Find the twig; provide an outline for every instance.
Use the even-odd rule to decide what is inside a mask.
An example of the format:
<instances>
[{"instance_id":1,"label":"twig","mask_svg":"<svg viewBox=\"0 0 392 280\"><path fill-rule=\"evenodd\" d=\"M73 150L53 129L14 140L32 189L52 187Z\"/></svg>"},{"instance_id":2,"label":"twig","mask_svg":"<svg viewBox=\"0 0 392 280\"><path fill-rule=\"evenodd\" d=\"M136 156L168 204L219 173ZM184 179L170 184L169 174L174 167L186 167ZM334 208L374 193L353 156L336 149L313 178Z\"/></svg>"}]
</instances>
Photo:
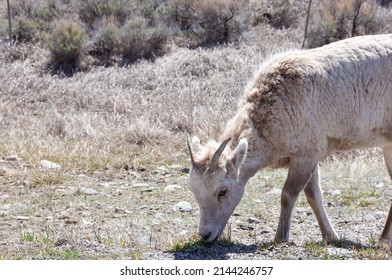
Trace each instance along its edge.
<instances>
[{"instance_id":1,"label":"twig","mask_svg":"<svg viewBox=\"0 0 392 280\"><path fill-rule=\"evenodd\" d=\"M9 42L11 46L12 44L12 27L11 16L11 12L9 0L7 0L7 9L8 13L9 29Z\"/></svg>"},{"instance_id":2,"label":"twig","mask_svg":"<svg viewBox=\"0 0 392 280\"><path fill-rule=\"evenodd\" d=\"M309 0L309 2L307 12L306 22L305 26L305 30L304 37L302 45L302 49L304 48L305 44L307 38L308 26L310 15L311 6L312 0Z\"/></svg>"}]
</instances>

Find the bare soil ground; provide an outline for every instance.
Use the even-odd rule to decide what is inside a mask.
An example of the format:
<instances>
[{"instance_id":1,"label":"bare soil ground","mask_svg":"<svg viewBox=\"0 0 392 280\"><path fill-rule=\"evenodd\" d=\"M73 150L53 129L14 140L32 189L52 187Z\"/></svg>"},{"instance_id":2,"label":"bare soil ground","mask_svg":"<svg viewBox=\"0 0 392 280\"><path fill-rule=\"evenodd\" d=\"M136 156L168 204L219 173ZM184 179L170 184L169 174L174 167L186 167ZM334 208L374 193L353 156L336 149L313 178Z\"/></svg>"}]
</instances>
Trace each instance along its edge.
<instances>
[{"instance_id":1,"label":"bare soil ground","mask_svg":"<svg viewBox=\"0 0 392 280\"><path fill-rule=\"evenodd\" d=\"M198 208L187 186L187 166L176 165L143 167L118 170L104 170L88 174L41 169L37 166L32 166L20 159L11 157L0 160L0 218L0 258L5 259L391 259L392 255L389 249L376 247L376 241L383 228L391 201L392 187L379 153L363 158L331 159L321 165L327 210L342 240L333 244L323 244L315 218L303 195L299 200L293 216L291 243L277 245L272 242L278 218L280 190L285 177L285 170L266 170L259 173L248 185L245 196L230 220L222 238L214 245L205 245L197 238ZM179 201L189 201L193 209L187 212L181 212L175 207Z\"/></svg>"}]
</instances>

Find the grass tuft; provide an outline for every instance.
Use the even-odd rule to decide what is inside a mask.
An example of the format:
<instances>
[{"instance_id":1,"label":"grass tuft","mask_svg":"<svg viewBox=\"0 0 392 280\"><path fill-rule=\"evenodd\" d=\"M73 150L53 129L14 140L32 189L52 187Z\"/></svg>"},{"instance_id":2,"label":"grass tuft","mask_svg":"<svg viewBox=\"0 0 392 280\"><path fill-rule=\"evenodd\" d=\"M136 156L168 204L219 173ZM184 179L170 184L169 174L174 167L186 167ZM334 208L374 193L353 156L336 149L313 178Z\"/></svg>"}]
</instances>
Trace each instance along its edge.
<instances>
[{"instance_id":1,"label":"grass tuft","mask_svg":"<svg viewBox=\"0 0 392 280\"><path fill-rule=\"evenodd\" d=\"M63 19L54 23L53 28L50 45L51 58L49 64L49 68L51 68L53 73L65 74L66 76L70 76L80 69L84 45L87 39L87 35L82 25L70 19Z\"/></svg>"}]
</instances>

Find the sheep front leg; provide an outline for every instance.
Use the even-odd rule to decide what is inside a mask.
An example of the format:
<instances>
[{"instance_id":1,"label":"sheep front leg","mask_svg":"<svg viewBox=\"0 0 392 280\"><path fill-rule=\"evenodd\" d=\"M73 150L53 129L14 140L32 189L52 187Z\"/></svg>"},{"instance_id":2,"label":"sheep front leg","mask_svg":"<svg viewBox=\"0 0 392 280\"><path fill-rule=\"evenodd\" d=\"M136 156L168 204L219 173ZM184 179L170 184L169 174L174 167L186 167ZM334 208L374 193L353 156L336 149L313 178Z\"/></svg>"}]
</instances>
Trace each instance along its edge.
<instances>
[{"instance_id":1,"label":"sheep front leg","mask_svg":"<svg viewBox=\"0 0 392 280\"><path fill-rule=\"evenodd\" d=\"M291 222L291 217L294 206L299 194L305 187L311 179L317 165L317 161L312 160L308 159L292 159L291 157L288 174L286 181L282 190L281 199L281 208L279 221L277 231L275 237L275 242L287 242L289 239L290 226Z\"/></svg>"}]
</instances>

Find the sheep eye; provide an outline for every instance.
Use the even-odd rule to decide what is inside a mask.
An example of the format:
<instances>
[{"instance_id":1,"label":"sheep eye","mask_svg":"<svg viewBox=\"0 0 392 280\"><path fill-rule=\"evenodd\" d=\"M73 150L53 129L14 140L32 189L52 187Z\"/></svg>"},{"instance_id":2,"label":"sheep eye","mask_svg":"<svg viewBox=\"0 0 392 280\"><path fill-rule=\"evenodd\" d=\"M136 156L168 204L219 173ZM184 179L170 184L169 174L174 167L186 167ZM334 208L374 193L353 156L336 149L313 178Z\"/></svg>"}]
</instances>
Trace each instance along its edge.
<instances>
[{"instance_id":1,"label":"sheep eye","mask_svg":"<svg viewBox=\"0 0 392 280\"><path fill-rule=\"evenodd\" d=\"M227 189L223 189L219 191L218 197L221 198L225 197L227 195L228 191Z\"/></svg>"}]
</instances>

